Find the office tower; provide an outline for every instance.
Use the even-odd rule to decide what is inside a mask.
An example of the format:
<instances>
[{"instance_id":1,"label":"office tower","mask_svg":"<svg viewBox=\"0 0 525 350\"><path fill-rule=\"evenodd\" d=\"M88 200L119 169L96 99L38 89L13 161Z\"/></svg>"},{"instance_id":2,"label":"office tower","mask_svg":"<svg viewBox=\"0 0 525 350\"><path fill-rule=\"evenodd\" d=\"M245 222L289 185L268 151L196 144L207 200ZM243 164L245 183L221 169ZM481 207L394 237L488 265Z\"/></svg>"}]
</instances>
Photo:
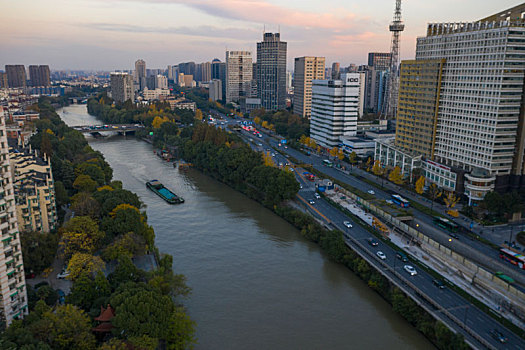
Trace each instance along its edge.
<instances>
[{"instance_id":1,"label":"office tower","mask_svg":"<svg viewBox=\"0 0 525 350\"><path fill-rule=\"evenodd\" d=\"M5 70L7 74L8 80L8 87L11 88L15 88L26 87L26 79L27 79L24 65L6 65Z\"/></svg>"},{"instance_id":2,"label":"office tower","mask_svg":"<svg viewBox=\"0 0 525 350\"><path fill-rule=\"evenodd\" d=\"M331 78L334 80L340 79L340 63L338 62L334 62L332 65L332 69L331 74L332 72Z\"/></svg>"},{"instance_id":3,"label":"office tower","mask_svg":"<svg viewBox=\"0 0 525 350\"><path fill-rule=\"evenodd\" d=\"M187 87L192 88L194 85L194 79L192 75L187 75L183 73L179 73L178 78L178 85L181 87Z\"/></svg>"},{"instance_id":4,"label":"office tower","mask_svg":"<svg viewBox=\"0 0 525 350\"><path fill-rule=\"evenodd\" d=\"M407 152L414 152L422 155L428 159L434 159L434 144L435 140L434 135L437 122L440 91L439 83L442 77L442 72L445 59L436 59L434 60L418 60L403 61L401 65L398 110L398 115L396 121L396 132L395 145Z\"/></svg>"},{"instance_id":5,"label":"office tower","mask_svg":"<svg viewBox=\"0 0 525 350\"><path fill-rule=\"evenodd\" d=\"M286 88L287 94L291 94L293 91L293 72L287 71L286 74Z\"/></svg>"},{"instance_id":6,"label":"office tower","mask_svg":"<svg viewBox=\"0 0 525 350\"><path fill-rule=\"evenodd\" d=\"M199 82L207 82L211 80L211 63L209 62L205 62L203 63L197 64L195 68L196 72L195 71L196 76L195 80Z\"/></svg>"},{"instance_id":7,"label":"office tower","mask_svg":"<svg viewBox=\"0 0 525 350\"><path fill-rule=\"evenodd\" d=\"M247 96L249 95L253 76L252 70L253 70L251 51L226 51L226 103L233 102L238 102L240 97Z\"/></svg>"},{"instance_id":8,"label":"office tower","mask_svg":"<svg viewBox=\"0 0 525 350\"><path fill-rule=\"evenodd\" d=\"M50 73L49 66L45 65L41 65L39 66L35 65L31 65L27 68L29 69L30 83L31 86L35 87L50 86Z\"/></svg>"},{"instance_id":9,"label":"office tower","mask_svg":"<svg viewBox=\"0 0 525 350\"><path fill-rule=\"evenodd\" d=\"M392 54L390 53L372 52L368 53L368 65L369 67L373 67L377 70L381 70L385 71L390 69L391 60Z\"/></svg>"},{"instance_id":10,"label":"office tower","mask_svg":"<svg viewBox=\"0 0 525 350\"><path fill-rule=\"evenodd\" d=\"M144 60L140 59L135 62L135 71L134 78L139 87L139 90L143 90L146 86L146 63Z\"/></svg>"},{"instance_id":11,"label":"office tower","mask_svg":"<svg viewBox=\"0 0 525 350\"><path fill-rule=\"evenodd\" d=\"M186 75L193 75L191 76L195 77L196 70L196 66L195 62L188 62L184 63L181 63L177 66L179 66L179 71L180 73L184 73Z\"/></svg>"},{"instance_id":12,"label":"office tower","mask_svg":"<svg viewBox=\"0 0 525 350\"><path fill-rule=\"evenodd\" d=\"M7 73L3 72L0 72L0 88L8 88L8 80Z\"/></svg>"},{"instance_id":13,"label":"office tower","mask_svg":"<svg viewBox=\"0 0 525 350\"><path fill-rule=\"evenodd\" d=\"M121 103L131 99L133 102L134 98L133 77L127 73L117 72L111 73L110 82L112 98L117 102ZM145 81L145 78L141 79Z\"/></svg>"},{"instance_id":14,"label":"office tower","mask_svg":"<svg viewBox=\"0 0 525 350\"><path fill-rule=\"evenodd\" d=\"M167 71L167 76L168 80L169 80L173 81L174 80L173 69L174 66L170 65L168 65L167 68L166 73Z\"/></svg>"},{"instance_id":15,"label":"office tower","mask_svg":"<svg viewBox=\"0 0 525 350\"><path fill-rule=\"evenodd\" d=\"M27 300L27 295L21 246L16 213L16 206L13 187L11 170L9 164L9 153L6 132L5 120L2 116L0 119L0 159L3 165L0 171L2 174L2 179L0 187L1 200L0 211L0 227L2 238L0 261L0 317L8 326L15 319L19 319L28 313ZM0 107L0 116L3 115L2 107Z\"/></svg>"},{"instance_id":16,"label":"office tower","mask_svg":"<svg viewBox=\"0 0 525 350\"><path fill-rule=\"evenodd\" d=\"M429 80L428 86L421 82L399 97L400 103L431 92L436 95L434 85L439 90L436 99L438 104L434 138L426 148L426 153L443 166L438 172L432 172L427 169L425 174L428 180L467 195L470 203L481 201L487 193L496 189L502 191L524 185L525 160L524 156L525 146L524 97L525 52L520 48L525 44L525 21L519 16L508 16L515 9L525 13L525 4L476 22L464 23L428 23L426 36L417 39L416 62L405 62L405 69L418 69L423 66L428 72L417 73ZM406 113L406 118L417 120L427 120L435 109L433 104L428 104L429 111L418 109ZM400 147L407 148L411 139L402 128L396 142ZM438 60L444 60L440 79L436 78ZM403 86L409 86L414 76L403 75ZM426 98L419 97L427 103Z\"/></svg>"},{"instance_id":17,"label":"office tower","mask_svg":"<svg viewBox=\"0 0 525 350\"><path fill-rule=\"evenodd\" d=\"M312 80L321 80L325 79L325 57L313 57L307 56L303 57L295 58L294 72L293 85L294 89L293 104L293 112L304 117L310 118L311 113L312 93Z\"/></svg>"},{"instance_id":18,"label":"office tower","mask_svg":"<svg viewBox=\"0 0 525 350\"><path fill-rule=\"evenodd\" d=\"M341 136L355 136L357 131L357 121L359 113L363 74L361 73L343 73L340 80L313 80L312 85L312 101L310 131L311 136L317 143L323 147L331 148L339 146Z\"/></svg>"},{"instance_id":19,"label":"office tower","mask_svg":"<svg viewBox=\"0 0 525 350\"><path fill-rule=\"evenodd\" d=\"M222 82L218 79L213 79L210 81L209 88L209 99L213 101L217 101L222 100Z\"/></svg>"},{"instance_id":20,"label":"office tower","mask_svg":"<svg viewBox=\"0 0 525 350\"><path fill-rule=\"evenodd\" d=\"M268 110L276 110L286 108L286 63L287 43L280 40L280 33L264 33L262 42L257 42L257 72L256 76L258 96L260 98L262 107Z\"/></svg>"},{"instance_id":21,"label":"office tower","mask_svg":"<svg viewBox=\"0 0 525 350\"><path fill-rule=\"evenodd\" d=\"M168 87L168 80L166 76L160 75L156 75L155 78L155 89L167 89Z\"/></svg>"},{"instance_id":22,"label":"office tower","mask_svg":"<svg viewBox=\"0 0 525 350\"><path fill-rule=\"evenodd\" d=\"M222 62L218 59L214 59L212 62L211 67L212 72L211 74L211 78L220 80L222 85L222 96L224 100L224 98L226 94L226 63Z\"/></svg>"}]
</instances>

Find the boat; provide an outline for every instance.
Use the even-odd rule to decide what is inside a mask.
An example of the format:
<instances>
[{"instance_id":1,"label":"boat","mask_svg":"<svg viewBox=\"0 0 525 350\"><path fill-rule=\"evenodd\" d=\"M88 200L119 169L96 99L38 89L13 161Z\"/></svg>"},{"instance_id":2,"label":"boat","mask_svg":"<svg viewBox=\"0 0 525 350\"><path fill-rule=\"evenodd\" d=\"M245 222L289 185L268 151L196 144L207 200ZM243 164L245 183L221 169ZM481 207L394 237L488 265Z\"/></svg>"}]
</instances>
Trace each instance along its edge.
<instances>
[{"instance_id":1,"label":"boat","mask_svg":"<svg viewBox=\"0 0 525 350\"><path fill-rule=\"evenodd\" d=\"M165 187L160 181L156 180L152 180L147 182L146 183L146 187L148 188L154 192L160 197L170 204L179 204L184 203L184 199L183 198L178 196Z\"/></svg>"}]
</instances>

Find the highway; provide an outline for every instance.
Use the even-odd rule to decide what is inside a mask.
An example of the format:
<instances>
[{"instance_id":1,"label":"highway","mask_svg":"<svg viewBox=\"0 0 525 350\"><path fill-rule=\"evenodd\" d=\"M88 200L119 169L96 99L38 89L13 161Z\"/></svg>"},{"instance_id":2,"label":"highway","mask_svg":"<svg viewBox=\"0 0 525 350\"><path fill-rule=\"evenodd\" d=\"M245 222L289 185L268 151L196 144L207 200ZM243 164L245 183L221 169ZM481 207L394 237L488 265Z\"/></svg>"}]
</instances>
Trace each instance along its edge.
<instances>
[{"instance_id":1,"label":"highway","mask_svg":"<svg viewBox=\"0 0 525 350\"><path fill-rule=\"evenodd\" d=\"M395 257L395 250L380 240L378 246L371 246L366 239L374 238L369 232L323 199L314 198L315 188L312 182L306 181L297 173L301 169L297 169L296 176L302 187L298 194L298 198L311 213L344 233L344 239L347 245L367 256L367 260L413 296L425 307L465 336L466 340L476 348L513 349L525 349L525 341L517 336L498 322L473 305L449 288L440 289L432 283L433 277L420 268L417 262L404 263ZM274 159L277 164L289 162L287 158L274 150L278 149L305 163L313 164L316 168L337 179L345 182L364 191L371 189L369 185L360 181L337 170L321 166L323 160L318 157L309 157L293 149L278 146L278 142L267 136L259 138L250 133L242 131L243 138L254 140L250 144L255 149L262 151L270 149L270 153L275 153ZM494 330L500 331L508 340L505 344L501 343L490 334ZM405 263L414 266L418 274L412 277L404 268ZM390 193L374 190L378 198L389 199ZM423 218L417 221L423 229L429 223ZM386 255L386 259L382 260L376 255L377 251L381 251ZM346 221L352 222L353 228L348 228L342 224ZM443 237L448 241L448 235L436 229ZM465 324L470 333L462 329ZM228 119L228 125L236 122ZM315 204L309 204L310 200L314 200Z\"/></svg>"}]
</instances>

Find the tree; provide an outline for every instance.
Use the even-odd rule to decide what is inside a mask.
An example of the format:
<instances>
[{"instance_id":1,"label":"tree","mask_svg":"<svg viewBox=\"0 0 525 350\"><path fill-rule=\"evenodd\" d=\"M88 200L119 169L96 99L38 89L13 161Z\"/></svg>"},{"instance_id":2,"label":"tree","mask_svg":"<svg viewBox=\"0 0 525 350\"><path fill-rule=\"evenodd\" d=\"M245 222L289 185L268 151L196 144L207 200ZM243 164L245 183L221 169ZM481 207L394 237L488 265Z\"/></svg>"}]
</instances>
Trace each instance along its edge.
<instances>
[{"instance_id":1,"label":"tree","mask_svg":"<svg viewBox=\"0 0 525 350\"><path fill-rule=\"evenodd\" d=\"M202 121L203 119L203 114L201 110L200 109L196 109L195 114L195 119Z\"/></svg>"},{"instance_id":2,"label":"tree","mask_svg":"<svg viewBox=\"0 0 525 350\"><path fill-rule=\"evenodd\" d=\"M454 208L457 203L459 202L460 198L455 196L453 192L448 192L446 196L443 199L447 208L450 209Z\"/></svg>"},{"instance_id":3,"label":"tree","mask_svg":"<svg viewBox=\"0 0 525 350\"><path fill-rule=\"evenodd\" d=\"M375 160L372 167L372 172L377 176L382 176L384 173L384 169L381 165L380 161L379 160Z\"/></svg>"},{"instance_id":4,"label":"tree","mask_svg":"<svg viewBox=\"0 0 525 350\"><path fill-rule=\"evenodd\" d=\"M351 165L354 166L357 162L357 156L356 152L352 151L349 156L349 160Z\"/></svg>"},{"instance_id":5,"label":"tree","mask_svg":"<svg viewBox=\"0 0 525 350\"><path fill-rule=\"evenodd\" d=\"M66 259L70 257L75 253L85 253L89 254L93 253L98 246L104 236L104 233L100 231L97 223L89 217L85 216L78 216L78 217L71 218L63 229L63 236L64 254Z\"/></svg>"},{"instance_id":6,"label":"tree","mask_svg":"<svg viewBox=\"0 0 525 350\"><path fill-rule=\"evenodd\" d=\"M61 181L56 181L55 184L55 191L56 203L58 207L60 207L69 203L70 201L67 191L65 188L64 183Z\"/></svg>"},{"instance_id":7,"label":"tree","mask_svg":"<svg viewBox=\"0 0 525 350\"><path fill-rule=\"evenodd\" d=\"M83 253L76 253L70 258L68 266L68 270L70 274L67 279L76 280L81 274L85 273L91 275L96 273L104 269L105 265L103 261L100 257L89 254Z\"/></svg>"},{"instance_id":8,"label":"tree","mask_svg":"<svg viewBox=\"0 0 525 350\"><path fill-rule=\"evenodd\" d=\"M73 184L74 188L81 192L87 192L91 193L92 192L96 189L98 185L96 181L93 180L90 176L86 175L78 175Z\"/></svg>"},{"instance_id":9,"label":"tree","mask_svg":"<svg viewBox=\"0 0 525 350\"><path fill-rule=\"evenodd\" d=\"M165 116L166 117L162 117L156 116L153 121L152 124L153 128L155 129L159 129L163 123L168 122L169 120L169 118Z\"/></svg>"},{"instance_id":10,"label":"tree","mask_svg":"<svg viewBox=\"0 0 525 350\"><path fill-rule=\"evenodd\" d=\"M398 185L404 184L403 183L403 176L399 167L400 166L396 166L390 173L388 179Z\"/></svg>"},{"instance_id":11,"label":"tree","mask_svg":"<svg viewBox=\"0 0 525 350\"><path fill-rule=\"evenodd\" d=\"M39 274L52 264L56 254L58 246L58 238L56 234L51 233L29 232L20 234L22 252L25 271L32 273Z\"/></svg>"},{"instance_id":12,"label":"tree","mask_svg":"<svg viewBox=\"0 0 525 350\"><path fill-rule=\"evenodd\" d=\"M420 195L424 193L425 179L425 177L424 176L420 176L418 180L416 181L415 186L415 191Z\"/></svg>"},{"instance_id":13,"label":"tree","mask_svg":"<svg viewBox=\"0 0 525 350\"><path fill-rule=\"evenodd\" d=\"M45 312L42 316L43 321L45 321L46 338L42 339L50 344L52 348L57 350L82 349L88 350L95 349L95 338L91 331L91 323L90 319L85 312L79 309L74 305L67 305L59 306L54 310Z\"/></svg>"},{"instance_id":14,"label":"tree","mask_svg":"<svg viewBox=\"0 0 525 350\"><path fill-rule=\"evenodd\" d=\"M100 211L100 205L89 193L85 192L80 192L76 194L71 198L72 203L71 208L75 213L75 215L80 216L88 216L94 219L98 218Z\"/></svg>"},{"instance_id":15,"label":"tree","mask_svg":"<svg viewBox=\"0 0 525 350\"><path fill-rule=\"evenodd\" d=\"M338 148L337 147L333 147L330 151L330 153L329 151L330 156L335 157L333 158L337 157L338 152Z\"/></svg>"},{"instance_id":16,"label":"tree","mask_svg":"<svg viewBox=\"0 0 525 350\"><path fill-rule=\"evenodd\" d=\"M428 194L431 200L431 212L433 209L434 201L442 195L442 192L435 183L433 183L429 186L428 190Z\"/></svg>"},{"instance_id":17,"label":"tree","mask_svg":"<svg viewBox=\"0 0 525 350\"><path fill-rule=\"evenodd\" d=\"M257 117L256 116L253 120L255 124L260 125L261 123L261 118Z\"/></svg>"}]
</instances>

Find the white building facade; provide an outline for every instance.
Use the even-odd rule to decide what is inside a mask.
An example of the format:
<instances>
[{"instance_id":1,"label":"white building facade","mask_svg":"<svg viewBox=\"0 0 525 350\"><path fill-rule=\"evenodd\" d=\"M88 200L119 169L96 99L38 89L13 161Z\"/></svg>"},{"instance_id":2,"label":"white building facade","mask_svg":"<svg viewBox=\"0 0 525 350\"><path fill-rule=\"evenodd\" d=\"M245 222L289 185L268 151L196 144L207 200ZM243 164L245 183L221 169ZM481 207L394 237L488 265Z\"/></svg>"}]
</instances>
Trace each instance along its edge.
<instances>
[{"instance_id":1,"label":"white building facade","mask_svg":"<svg viewBox=\"0 0 525 350\"><path fill-rule=\"evenodd\" d=\"M341 80L313 80L312 85L312 96L311 119L310 133L312 138L320 145L327 148L337 147L341 142L341 137L346 136L355 136L357 132L357 122L359 114L359 109L362 108L363 75L359 73L347 73L341 75Z\"/></svg>"}]
</instances>

